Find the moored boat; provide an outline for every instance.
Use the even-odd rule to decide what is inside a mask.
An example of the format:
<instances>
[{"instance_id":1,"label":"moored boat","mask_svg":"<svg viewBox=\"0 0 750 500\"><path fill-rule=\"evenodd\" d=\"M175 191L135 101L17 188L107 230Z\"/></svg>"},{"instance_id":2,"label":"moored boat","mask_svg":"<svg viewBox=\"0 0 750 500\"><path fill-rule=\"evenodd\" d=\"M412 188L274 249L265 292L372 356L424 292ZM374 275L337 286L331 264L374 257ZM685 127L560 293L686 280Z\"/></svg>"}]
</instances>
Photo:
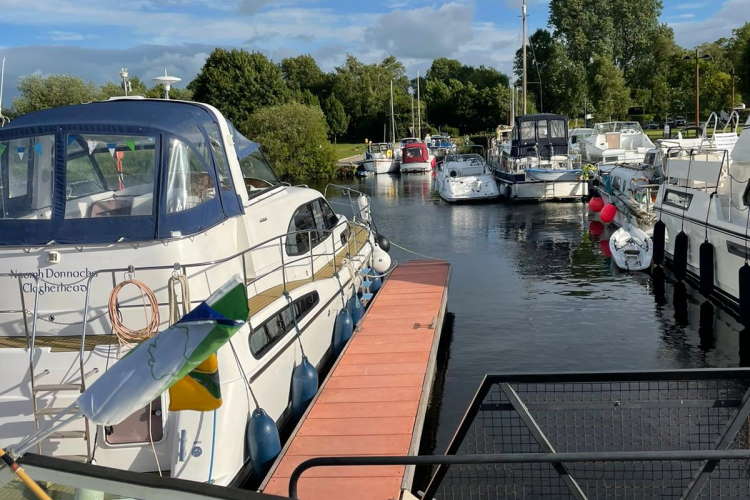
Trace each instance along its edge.
<instances>
[{"instance_id":1,"label":"moored boat","mask_svg":"<svg viewBox=\"0 0 750 500\"><path fill-rule=\"evenodd\" d=\"M447 155L445 161L440 165L437 177L437 187L439 195L447 202L487 200L497 198L499 193L495 180L483 158L476 154Z\"/></svg>"},{"instance_id":2,"label":"moored boat","mask_svg":"<svg viewBox=\"0 0 750 500\"><path fill-rule=\"evenodd\" d=\"M650 237L643 231L635 226L627 225L617 229L611 236L609 240L609 248L616 265L621 269L628 271L639 271L648 269L651 264L653 252L653 243Z\"/></svg>"},{"instance_id":3,"label":"moored boat","mask_svg":"<svg viewBox=\"0 0 750 500\"><path fill-rule=\"evenodd\" d=\"M643 131L638 122L613 121L595 124L592 133L584 136L578 141L583 161L595 164L602 162L607 163L639 163L643 161L646 153L655 147L653 143Z\"/></svg>"},{"instance_id":4,"label":"moored boat","mask_svg":"<svg viewBox=\"0 0 750 500\"><path fill-rule=\"evenodd\" d=\"M213 396L220 393L219 406L180 408L175 396L166 392L120 422L98 427L82 416L38 444L42 453L113 467L223 485L236 484L252 470L257 473L274 457L251 425L256 411L266 416L268 432L292 424L314 394L309 385L299 386L300 373L315 375L334 359L351 333L351 319L361 312L358 296L365 267L387 267L387 254L380 250L367 220L357 215L352 220L335 213L321 192L305 187L295 187L279 182L257 144L241 136L215 107L193 102L127 98L46 110L23 116L0 130L0 168L3 172L0 254L3 263L0 278L9 292L0 297L0 360L8 374L1 383L0 425L4 426L0 447L11 445L66 413L78 396L136 346L169 327L239 274L250 315L230 342L217 350L214 369L199 377Z\"/></svg>"},{"instance_id":5,"label":"moored boat","mask_svg":"<svg viewBox=\"0 0 750 500\"><path fill-rule=\"evenodd\" d=\"M402 149L402 152L400 166L401 173L427 172L432 169L432 164L427 146L421 142L414 142L405 145Z\"/></svg>"},{"instance_id":6,"label":"moored boat","mask_svg":"<svg viewBox=\"0 0 750 500\"><path fill-rule=\"evenodd\" d=\"M536 200L580 198L588 193L588 184L584 178L582 169L575 165L568 154L567 120L564 116L551 114L537 114L516 117L514 126L507 141L499 145L495 143L494 147L495 153L491 153L493 172L500 186L501 194L512 200Z\"/></svg>"},{"instance_id":7,"label":"moored boat","mask_svg":"<svg viewBox=\"0 0 750 500\"><path fill-rule=\"evenodd\" d=\"M364 155L362 163L366 171L377 174L393 173L398 172L399 163L395 160L393 146L389 143L370 143L367 150Z\"/></svg>"}]
</instances>

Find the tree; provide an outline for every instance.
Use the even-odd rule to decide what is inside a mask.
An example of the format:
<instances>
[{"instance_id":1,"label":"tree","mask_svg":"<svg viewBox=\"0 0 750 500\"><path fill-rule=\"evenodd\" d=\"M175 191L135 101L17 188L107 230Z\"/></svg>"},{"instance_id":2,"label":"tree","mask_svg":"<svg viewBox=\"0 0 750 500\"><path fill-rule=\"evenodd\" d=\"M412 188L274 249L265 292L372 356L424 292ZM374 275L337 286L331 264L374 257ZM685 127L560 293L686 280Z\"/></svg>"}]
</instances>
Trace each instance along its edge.
<instances>
[{"instance_id":1,"label":"tree","mask_svg":"<svg viewBox=\"0 0 750 500\"><path fill-rule=\"evenodd\" d=\"M307 89L317 94L323 85L325 80L325 75L318 65L313 57L309 55L299 55L301 56L287 58L283 59L280 65L283 76L289 88L293 91L299 91Z\"/></svg>"},{"instance_id":2,"label":"tree","mask_svg":"<svg viewBox=\"0 0 750 500\"><path fill-rule=\"evenodd\" d=\"M603 56L608 53L615 65L625 73L628 82L633 83L633 71L640 59L648 54L659 29L659 18L662 8L662 0L611 0L604 2L597 0L551 0L549 24L553 29L554 36L560 39L565 46L571 59L586 66L595 55Z\"/></svg>"},{"instance_id":3,"label":"tree","mask_svg":"<svg viewBox=\"0 0 750 500\"><path fill-rule=\"evenodd\" d=\"M94 84L73 76L65 75L53 75L46 77L32 75L22 79L17 87L21 94L13 101L14 114L20 115L44 109L68 105L90 102L98 100L99 90Z\"/></svg>"},{"instance_id":4,"label":"tree","mask_svg":"<svg viewBox=\"0 0 750 500\"><path fill-rule=\"evenodd\" d=\"M346 113L342 103L333 94L324 101L324 109L323 109L328 125L329 131L334 138L334 142L336 142L336 138L346 133L349 123L349 117Z\"/></svg>"},{"instance_id":5,"label":"tree","mask_svg":"<svg viewBox=\"0 0 750 500\"><path fill-rule=\"evenodd\" d=\"M529 85L529 91L538 97L535 102L537 108L543 111L562 113L573 117L582 110L587 93L585 78L585 70L583 66L569 58L564 46L559 40L555 39L549 31L540 28L529 38L528 63L527 69L529 76L529 80L535 83ZM514 70L518 78L522 78L523 52L519 49L516 53L514 65Z\"/></svg>"},{"instance_id":6,"label":"tree","mask_svg":"<svg viewBox=\"0 0 750 500\"><path fill-rule=\"evenodd\" d=\"M346 62L335 70L331 91L342 104L350 117L349 126L347 135L358 142L366 138L377 138L382 135L384 123L390 128L390 82L393 81L395 115L399 132L403 131L407 115L410 124L410 101L406 90L409 85L404 66L394 57L388 57L378 64L365 64L351 56L347 56Z\"/></svg>"},{"instance_id":7,"label":"tree","mask_svg":"<svg viewBox=\"0 0 750 500\"><path fill-rule=\"evenodd\" d=\"M594 76L591 87L591 96L595 110L595 117L597 121L606 121L614 119L625 119L630 103L630 91L625 82L623 73L608 56L595 56L593 59L592 68Z\"/></svg>"},{"instance_id":8,"label":"tree","mask_svg":"<svg viewBox=\"0 0 750 500\"><path fill-rule=\"evenodd\" d=\"M334 151L327 137L327 127L325 118L319 107L308 106L294 102L285 104L263 107L252 113L247 120L241 123L240 129L244 134L263 145L265 151L278 174L289 180L315 179L331 177L334 173Z\"/></svg>"},{"instance_id":9,"label":"tree","mask_svg":"<svg viewBox=\"0 0 750 500\"><path fill-rule=\"evenodd\" d=\"M198 75L188 86L196 100L214 105L232 122L239 123L247 121L251 114L261 107L281 104L289 100L289 92L280 68L261 53L252 53L237 49L228 50L217 48L211 53Z\"/></svg>"}]
</instances>

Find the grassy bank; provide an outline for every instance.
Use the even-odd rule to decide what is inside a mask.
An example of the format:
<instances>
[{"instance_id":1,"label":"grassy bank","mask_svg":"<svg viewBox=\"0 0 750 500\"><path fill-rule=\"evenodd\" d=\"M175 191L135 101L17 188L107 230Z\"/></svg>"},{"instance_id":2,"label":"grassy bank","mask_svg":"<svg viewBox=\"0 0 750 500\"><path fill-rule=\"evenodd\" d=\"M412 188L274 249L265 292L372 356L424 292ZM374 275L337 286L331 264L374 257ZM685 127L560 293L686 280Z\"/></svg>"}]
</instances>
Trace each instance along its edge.
<instances>
[{"instance_id":1,"label":"grassy bank","mask_svg":"<svg viewBox=\"0 0 750 500\"><path fill-rule=\"evenodd\" d=\"M333 145L336 159L340 159L363 154L365 150L365 144L338 143Z\"/></svg>"}]
</instances>

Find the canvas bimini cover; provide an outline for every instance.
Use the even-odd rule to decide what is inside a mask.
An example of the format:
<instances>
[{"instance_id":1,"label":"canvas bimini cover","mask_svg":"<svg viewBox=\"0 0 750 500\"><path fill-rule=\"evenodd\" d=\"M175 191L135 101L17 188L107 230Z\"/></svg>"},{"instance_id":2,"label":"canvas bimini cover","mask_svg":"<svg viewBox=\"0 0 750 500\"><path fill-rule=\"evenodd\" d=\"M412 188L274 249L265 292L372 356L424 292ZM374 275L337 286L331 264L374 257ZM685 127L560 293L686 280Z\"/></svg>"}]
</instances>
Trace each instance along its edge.
<instances>
[{"instance_id":1,"label":"canvas bimini cover","mask_svg":"<svg viewBox=\"0 0 750 500\"><path fill-rule=\"evenodd\" d=\"M414 143L409 143L402 148L402 163L420 163L429 161L429 152L427 146L421 142L416 142Z\"/></svg>"},{"instance_id":2,"label":"canvas bimini cover","mask_svg":"<svg viewBox=\"0 0 750 500\"><path fill-rule=\"evenodd\" d=\"M539 157L547 160L554 155L564 155L568 153L568 134L567 117L554 114L533 114L516 117L513 131L511 149L511 156L515 158L530 157Z\"/></svg>"},{"instance_id":3,"label":"canvas bimini cover","mask_svg":"<svg viewBox=\"0 0 750 500\"><path fill-rule=\"evenodd\" d=\"M0 129L0 245L44 245L52 242L63 244L108 243L123 241L144 241L190 235L205 230L232 216L242 213L242 205L230 171L228 154L237 155L224 141L223 119L208 107L197 103L163 100L121 99L38 111L18 118L10 126Z\"/></svg>"}]
</instances>

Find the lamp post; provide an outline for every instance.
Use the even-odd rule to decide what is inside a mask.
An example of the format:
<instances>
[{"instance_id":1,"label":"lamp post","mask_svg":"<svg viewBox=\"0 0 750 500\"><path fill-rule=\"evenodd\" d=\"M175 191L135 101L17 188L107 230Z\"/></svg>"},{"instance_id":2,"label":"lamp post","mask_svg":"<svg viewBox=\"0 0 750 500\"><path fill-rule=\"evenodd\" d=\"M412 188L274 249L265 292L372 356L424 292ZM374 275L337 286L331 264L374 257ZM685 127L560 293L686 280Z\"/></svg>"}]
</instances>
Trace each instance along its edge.
<instances>
[{"instance_id":1,"label":"lamp post","mask_svg":"<svg viewBox=\"0 0 750 500\"><path fill-rule=\"evenodd\" d=\"M708 60L713 58L707 54L700 55L698 47L697 49L696 47L694 55L687 55L682 58L685 60L695 59L695 122L696 126L699 126L700 118L700 89L699 66L699 60Z\"/></svg>"},{"instance_id":2,"label":"lamp post","mask_svg":"<svg viewBox=\"0 0 750 500\"><path fill-rule=\"evenodd\" d=\"M734 65L732 65L731 68L731 97L730 112L734 109L735 105L735 74L736 76Z\"/></svg>"}]
</instances>

